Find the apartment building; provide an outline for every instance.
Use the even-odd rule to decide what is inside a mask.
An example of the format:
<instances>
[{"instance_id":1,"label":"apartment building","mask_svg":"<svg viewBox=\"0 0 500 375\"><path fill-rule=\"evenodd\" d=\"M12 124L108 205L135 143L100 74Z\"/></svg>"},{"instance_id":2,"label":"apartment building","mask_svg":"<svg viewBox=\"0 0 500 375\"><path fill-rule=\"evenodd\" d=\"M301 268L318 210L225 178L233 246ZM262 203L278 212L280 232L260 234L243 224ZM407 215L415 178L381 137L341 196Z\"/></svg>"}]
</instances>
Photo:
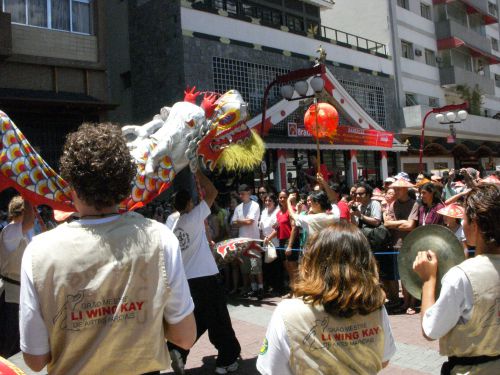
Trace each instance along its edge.
<instances>
[{"instance_id":1,"label":"apartment building","mask_svg":"<svg viewBox=\"0 0 500 375\"><path fill-rule=\"evenodd\" d=\"M106 47L104 43L104 1L82 0L66 0L62 1L50 0L38 1L16 0L0 0L0 109L8 114L25 135L30 142L53 167L57 167L58 161L65 135L84 121L98 121L105 118L107 110L114 107L109 101L105 56Z\"/></svg>"},{"instance_id":2,"label":"apartment building","mask_svg":"<svg viewBox=\"0 0 500 375\"><path fill-rule=\"evenodd\" d=\"M390 52L393 56L398 103L402 113L398 131L400 139L409 145L408 153L402 153L399 167L412 173L417 173L419 169L420 134L424 117L431 109L448 105L469 102L469 114L466 120L453 126L456 137L452 138L449 124L439 124L434 115L430 115L425 124L424 169L435 170L472 166L488 173L493 171L496 165L500 165L500 87L498 2L494 0L399 0L395 1L381 0L361 0L354 3L343 0L337 0L336 9L340 27L362 30L361 35L377 35L382 42L388 42ZM358 17L347 17L355 13Z\"/></svg>"},{"instance_id":3,"label":"apartment building","mask_svg":"<svg viewBox=\"0 0 500 375\"><path fill-rule=\"evenodd\" d=\"M113 101L122 104L110 115L119 120L129 118L128 122L139 123L147 121L163 106L182 99L185 87L196 85L198 90L223 92L230 89L238 89L248 103L251 115L250 126L260 126L264 91L277 75L283 75L295 70L313 67L320 44L326 55L326 67L343 94L342 98L326 93L326 99L336 106L341 115L341 124L380 131L391 131L397 127L398 109L392 105L396 100L394 77L394 65L385 44L372 39L345 32L322 20L321 11L334 8L333 0L211 0L183 1L138 0L127 3L110 2L106 12L114 17L112 22L123 24L120 20L127 20L128 32L120 32L121 36L128 35L128 41L116 42L116 32L108 43L109 53L116 62L109 62ZM297 176L297 162L306 161L308 153L316 152L314 140L302 131L298 137L289 135L289 125L303 127L303 117L307 103L285 101L280 95L280 84L270 90L268 108L273 125L265 138L267 149L264 169L266 179L280 187L286 186L289 176ZM339 178L354 181L361 175L377 181L396 170L396 153L407 149L398 142L388 148L359 145L337 144L321 143L322 159ZM122 50L125 45L130 46L128 55Z\"/></svg>"}]
</instances>

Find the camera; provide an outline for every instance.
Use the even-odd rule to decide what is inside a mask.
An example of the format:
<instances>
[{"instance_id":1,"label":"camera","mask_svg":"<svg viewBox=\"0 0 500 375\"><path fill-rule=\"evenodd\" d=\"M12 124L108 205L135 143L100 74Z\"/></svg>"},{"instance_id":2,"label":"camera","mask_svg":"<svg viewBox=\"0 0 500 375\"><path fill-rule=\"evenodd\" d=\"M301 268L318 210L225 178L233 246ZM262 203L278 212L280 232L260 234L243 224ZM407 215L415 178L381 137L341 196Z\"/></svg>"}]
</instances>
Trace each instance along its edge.
<instances>
[{"instance_id":1,"label":"camera","mask_svg":"<svg viewBox=\"0 0 500 375\"><path fill-rule=\"evenodd\" d=\"M306 161L301 158L302 159L296 160L293 161L293 165L297 167L299 169L304 167L307 163L307 161Z\"/></svg>"},{"instance_id":2,"label":"camera","mask_svg":"<svg viewBox=\"0 0 500 375\"><path fill-rule=\"evenodd\" d=\"M354 204L351 208L352 211L358 211L358 207L355 205Z\"/></svg>"}]
</instances>

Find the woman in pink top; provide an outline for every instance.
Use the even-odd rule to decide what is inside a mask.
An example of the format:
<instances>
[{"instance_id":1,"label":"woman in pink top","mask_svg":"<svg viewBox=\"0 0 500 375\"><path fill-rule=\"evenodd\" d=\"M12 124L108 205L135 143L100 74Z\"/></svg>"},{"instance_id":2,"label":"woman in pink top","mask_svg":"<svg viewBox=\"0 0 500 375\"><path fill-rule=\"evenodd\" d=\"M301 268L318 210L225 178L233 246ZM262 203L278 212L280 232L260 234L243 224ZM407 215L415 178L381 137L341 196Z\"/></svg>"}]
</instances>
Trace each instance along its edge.
<instances>
[{"instance_id":1,"label":"woman in pink top","mask_svg":"<svg viewBox=\"0 0 500 375\"><path fill-rule=\"evenodd\" d=\"M443 217L436 212L445 206L441 201L441 195L437 187L433 183L429 182L424 184L421 189L421 194L422 204L419 209L419 218L418 222L419 226L423 226L427 225L434 224L444 225Z\"/></svg>"}]
</instances>

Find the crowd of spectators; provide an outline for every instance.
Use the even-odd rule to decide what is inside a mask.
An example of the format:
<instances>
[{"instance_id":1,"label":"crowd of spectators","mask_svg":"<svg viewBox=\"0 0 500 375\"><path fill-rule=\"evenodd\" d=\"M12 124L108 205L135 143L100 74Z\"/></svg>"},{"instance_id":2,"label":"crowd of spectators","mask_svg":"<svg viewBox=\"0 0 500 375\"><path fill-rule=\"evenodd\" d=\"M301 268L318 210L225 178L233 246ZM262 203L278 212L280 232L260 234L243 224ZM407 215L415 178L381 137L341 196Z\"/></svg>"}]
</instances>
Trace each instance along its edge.
<instances>
[{"instance_id":1,"label":"crowd of spectators","mask_svg":"<svg viewBox=\"0 0 500 375\"><path fill-rule=\"evenodd\" d=\"M460 203L460 199L469 188L480 180L479 172L469 168L458 171L452 170L442 176L420 173L413 182L405 171L388 178L378 186L362 179L352 186L343 186L326 178L320 172L308 185L310 190L300 192L293 188L279 191L264 185L253 189L246 185L240 185L238 189L219 196L207 221L207 234L212 245L222 240L240 237L262 239L264 249L271 243L277 250L277 259L268 264L259 259L244 258L232 260L229 264L218 259L224 285L228 294L261 299L271 296L290 297L307 240L314 234L338 221L350 222L359 227L368 239L378 264L380 278L387 296L386 306L389 312L413 314L419 311L419 302L409 295L399 281L398 266L398 254L401 250L404 238L418 226L434 224L447 226L463 243L465 255L474 250L466 244L459 219L440 214L447 204ZM168 204L156 203L156 207L147 209L161 220L165 220L171 211Z\"/></svg>"}]
</instances>

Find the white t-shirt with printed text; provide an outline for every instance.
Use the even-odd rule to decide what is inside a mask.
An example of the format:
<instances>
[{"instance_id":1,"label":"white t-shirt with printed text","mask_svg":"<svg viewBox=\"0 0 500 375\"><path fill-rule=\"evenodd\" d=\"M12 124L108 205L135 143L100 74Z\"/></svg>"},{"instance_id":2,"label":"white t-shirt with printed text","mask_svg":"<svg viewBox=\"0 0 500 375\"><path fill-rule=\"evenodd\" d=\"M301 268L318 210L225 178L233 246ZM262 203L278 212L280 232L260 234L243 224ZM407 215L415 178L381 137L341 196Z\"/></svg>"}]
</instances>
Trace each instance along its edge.
<instances>
[{"instance_id":1,"label":"white t-shirt with printed text","mask_svg":"<svg viewBox=\"0 0 500 375\"><path fill-rule=\"evenodd\" d=\"M177 219L173 220L171 228L179 241L185 273L188 280L190 279L214 275L219 273L217 266L208 243L204 221L211 213L210 209L205 200L203 200L189 212L180 214Z\"/></svg>"}]
</instances>

